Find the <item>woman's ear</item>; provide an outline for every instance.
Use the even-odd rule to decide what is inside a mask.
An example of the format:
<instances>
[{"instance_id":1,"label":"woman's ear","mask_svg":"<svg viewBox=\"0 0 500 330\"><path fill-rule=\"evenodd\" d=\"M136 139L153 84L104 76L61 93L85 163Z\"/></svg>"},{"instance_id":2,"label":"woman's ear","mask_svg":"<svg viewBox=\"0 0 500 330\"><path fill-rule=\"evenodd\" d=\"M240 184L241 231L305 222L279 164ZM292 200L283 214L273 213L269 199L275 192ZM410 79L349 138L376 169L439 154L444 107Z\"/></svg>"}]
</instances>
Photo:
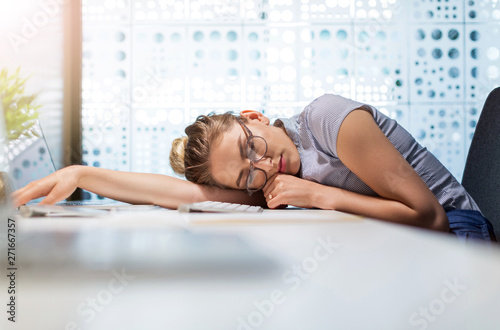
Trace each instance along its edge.
<instances>
[{"instance_id":1,"label":"woman's ear","mask_svg":"<svg viewBox=\"0 0 500 330\"><path fill-rule=\"evenodd\" d=\"M247 118L251 120L257 120L262 123L269 126L270 120L260 112L255 110L243 110L240 112L240 116Z\"/></svg>"}]
</instances>

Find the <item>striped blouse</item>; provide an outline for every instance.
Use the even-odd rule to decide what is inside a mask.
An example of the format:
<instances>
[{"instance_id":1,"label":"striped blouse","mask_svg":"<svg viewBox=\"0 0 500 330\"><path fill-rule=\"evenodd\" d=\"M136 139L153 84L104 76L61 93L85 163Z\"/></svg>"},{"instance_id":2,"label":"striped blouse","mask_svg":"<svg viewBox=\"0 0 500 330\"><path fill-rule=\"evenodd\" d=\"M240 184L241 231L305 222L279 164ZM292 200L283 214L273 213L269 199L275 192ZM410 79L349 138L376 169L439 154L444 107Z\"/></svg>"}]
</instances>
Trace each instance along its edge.
<instances>
[{"instance_id":1,"label":"striped blouse","mask_svg":"<svg viewBox=\"0 0 500 330\"><path fill-rule=\"evenodd\" d=\"M479 210L478 206L462 186L435 156L424 147L423 147L401 126L395 120L391 119L372 106L364 104L334 94L325 94L306 106L301 113L290 118L277 119L274 126L283 126L297 148L299 153L301 162L300 177L308 180L370 196L379 196L375 192L352 172L338 159L336 145L337 137L341 123L350 112L356 109L363 109L371 113L379 127L390 141L420 176L434 194L446 211L454 209Z\"/></svg>"}]
</instances>

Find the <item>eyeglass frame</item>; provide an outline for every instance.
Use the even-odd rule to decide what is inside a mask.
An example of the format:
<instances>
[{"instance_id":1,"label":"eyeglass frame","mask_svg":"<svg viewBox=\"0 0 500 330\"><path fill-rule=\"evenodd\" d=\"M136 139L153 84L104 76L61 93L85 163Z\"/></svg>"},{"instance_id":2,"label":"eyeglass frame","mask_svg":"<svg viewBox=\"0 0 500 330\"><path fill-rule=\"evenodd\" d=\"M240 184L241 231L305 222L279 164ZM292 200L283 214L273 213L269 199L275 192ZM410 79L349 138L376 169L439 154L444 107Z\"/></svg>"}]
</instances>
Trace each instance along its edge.
<instances>
[{"instance_id":1,"label":"eyeglass frame","mask_svg":"<svg viewBox=\"0 0 500 330\"><path fill-rule=\"evenodd\" d=\"M259 161L264 158L267 152L268 148L267 141L261 136L254 135L250 130L242 121L239 117L235 117L242 127L243 127L247 134L247 141L245 151L246 157L250 162L250 169L247 177L246 184L246 190L250 197L254 193L262 189L266 185L267 181L267 173L263 170L254 166L254 163ZM265 151L261 157L253 160L249 157L248 153L248 149L253 150L250 146L250 141L255 138L259 138L263 140L265 145ZM250 189L248 186L248 180L252 171L257 171L255 170L261 171L265 176L265 180L263 184L260 188L256 189Z\"/></svg>"}]
</instances>

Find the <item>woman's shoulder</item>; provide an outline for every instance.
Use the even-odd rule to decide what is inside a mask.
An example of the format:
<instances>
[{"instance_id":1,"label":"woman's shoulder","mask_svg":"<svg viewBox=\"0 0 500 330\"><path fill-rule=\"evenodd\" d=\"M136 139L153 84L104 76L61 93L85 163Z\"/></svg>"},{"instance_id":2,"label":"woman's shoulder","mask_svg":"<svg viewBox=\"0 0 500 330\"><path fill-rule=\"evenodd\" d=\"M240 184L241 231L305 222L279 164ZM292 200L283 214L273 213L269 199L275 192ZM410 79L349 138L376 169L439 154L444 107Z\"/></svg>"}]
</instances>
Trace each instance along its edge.
<instances>
[{"instance_id":1,"label":"woman's shoulder","mask_svg":"<svg viewBox=\"0 0 500 330\"><path fill-rule=\"evenodd\" d=\"M333 120L342 118L354 109L361 108L367 108L367 105L353 100L340 95L327 93L317 98L305 107L301 114L304 121L312 123L322 120Z\"/></svg>"},{"instance_id":2,"label":"woman's shoulder","mask_svg":"<svg viewBox=\"0 0 500 330\"><path fill-rule=\"evenodd\" d=\"M351 111L364 105L339 95L331 94L325 94L317 98L304 108L298 119L298 125L302 133L301 135L303 139L310 139L317 149L336 157L336 152L335 148L339 127L346 115Z\"/></svg>"},{"instance_id":3,"label":"woman's shoulder","mask_svg":"<svg viewBox=\"0 0 500 330\"><path fill-rule=\"evenodd\" d=\"M344 100L350 100L340 95L330 93L326 93L316 98L311 102L310 102L306 108L310 108L319 107L323 106L327 104L332 105L338 104L344 102Z\"/></svg>"}]
</instances>

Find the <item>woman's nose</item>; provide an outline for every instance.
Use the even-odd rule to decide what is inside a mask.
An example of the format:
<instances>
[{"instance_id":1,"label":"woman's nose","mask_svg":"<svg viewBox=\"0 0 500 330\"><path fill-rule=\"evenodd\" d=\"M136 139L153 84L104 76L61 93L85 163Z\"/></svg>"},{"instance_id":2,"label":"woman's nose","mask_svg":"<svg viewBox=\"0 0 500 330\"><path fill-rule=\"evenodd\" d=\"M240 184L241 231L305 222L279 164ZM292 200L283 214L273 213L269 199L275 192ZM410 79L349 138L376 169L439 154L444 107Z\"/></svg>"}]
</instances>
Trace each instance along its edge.
<instances>
[{"instance_id":1,"label":"woman's nose","mask_svg":"<svg viewBox=\"0 0 500 330\"><path fill-rule=\"evenodd\" d=\"M260 160L256 162L254 162L254 167L258 168L268 173L273 169L273 166L271 157L265 157Z\"/></svg>"}]
</instances>

